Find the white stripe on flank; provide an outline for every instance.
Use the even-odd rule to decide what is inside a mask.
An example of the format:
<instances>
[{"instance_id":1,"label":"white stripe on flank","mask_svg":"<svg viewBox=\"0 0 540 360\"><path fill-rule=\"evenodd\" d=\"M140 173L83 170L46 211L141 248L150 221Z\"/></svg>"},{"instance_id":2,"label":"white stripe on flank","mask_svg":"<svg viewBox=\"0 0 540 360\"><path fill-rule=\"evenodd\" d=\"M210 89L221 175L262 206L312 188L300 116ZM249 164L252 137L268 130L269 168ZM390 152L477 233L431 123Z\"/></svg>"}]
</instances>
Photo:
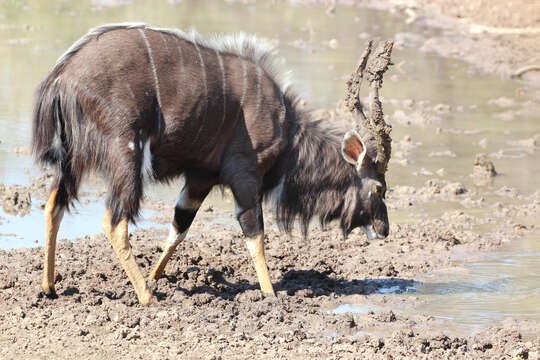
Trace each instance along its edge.
<instances>
[{"instance_id":1,"label":"white stripe on flank","mask_svg":"<svg viewBox=\"0 0 540 360\"><path fill-rule=\"evenodd\" d=\"M163 32L159 32L159 34L164 44L165 48L167 51L168 53L168 49L167 42L163 34L164 34Z\"/></svg>"},{"instance_id":2,"label":"white stripe on flank","mask_svg":"<svg viewBox=\"0 0 540 360\"><path fill-rule=\"evenodd\" d=\"M255 114L258 114L260 106L262 101L261 90L261 84L262 72L262 68L259 66L257 66L257 96L257 101L256 105Z\"/></svg>"},{"instance_id":3,"label":"white stripe on flank","mask_svg":"<svg viewBox=\"0 0 540 360\"><path fill-rule=\"evenodd\" d=\"M218 50L215 50L218 60L220 68L221 74L222 86L223 106L223 112L222 121L219 129L220 129L224 122L226 117L226 107L227 103L226 92L226 77L225 70L222 58Z\"/></svg>"},{"instance_id":4,"label":"white stripe on flank","mask_svg":"<svg viewBox=\"0 0 540 360\"><path fill-rule=\"evenodd\" d=\"M137 28L140 33L146 45L154 77L156 89L156 94L159 106L161 107L162 106L160 96L159 82L158 79L157 72L151 49L150 44L145 33L145 29Z\"/></svg>"},{"instance_id":5,"label":"white stripe on flank","mask_svg":"<svg viewBox=\"0 0 540 360\"><path fill-rule=\"evenodd\" d=\"M291 84L291 79L290 72L279 72L277 61L271 56L272 45L263 41L259 40L254 36L241 33L215 36L209 39L203 39L196 31L184 32L177 29L166 29L154 27L143 23L119 23L117 24L109 24L91 29L88 33L74 43L56 62L55 67L65 63L84 46L93 39L105 33L112 31L126 29L144 29L174 36L178 39L183 39L207 48L214 49L226 53L230 53L253 62L263 67L267 75L277 82L283 92L285 92Z\"/></svg>"},{"instance_id":6,"label":"white stripe on flank","mask_svg":"<svg viewBox=\"0 0 540 360\"><path fill-rule=\"evenodd\" d=\"M245 99L245 98L247 91L247 84L248 80L247 75L247 71L246 62L242 60L241 63L242 63L243 79L243 84L242 93L240 101L240 104L236 117L237 120L242 110Z\"/></svg>"},{"instance_id":7,"label":"white stripe on flank","mask_svg":"<svg viewBox=\"0 0 540 360\"><path fill-rule=\"evenodd\" d=\"M196 42L193 42L198 54L201 66L202 72L202 79L204 87L204 114L201 120L205 120L207 112L208 100L208 95L207 78L204 60L199 46ZM203 124L202 122L199 126L198 131L195 137L194 138L193 144L196 144L203 129Z\"/></svg>"},{"instance_id":8,"label":"white stripe on flank","mask_svg":"<svg viewBox=\"0 0 540 360\"><path fill-rule=\"evenodd\" d=\"M200 49L199 44L198 46L196 42L193 42L193 43L196 48L200 61L202 72L202 79L203 81L204 87L205 101L208 95L207 79L205 65Z\"/></svg>"},{"instance_id":9,"label":"white stripe on flank","mask_svg":"<svg viewBox=\"0 0 540 360\"><path fill-rule=\"evenodd\" d=\"M179 43L177 47L178 51L179 61L180 66L179 66L181 70L183 67L183 56L180 44ZM178 37L176 42L178 43Z\"/></svg>"}]
</instances>

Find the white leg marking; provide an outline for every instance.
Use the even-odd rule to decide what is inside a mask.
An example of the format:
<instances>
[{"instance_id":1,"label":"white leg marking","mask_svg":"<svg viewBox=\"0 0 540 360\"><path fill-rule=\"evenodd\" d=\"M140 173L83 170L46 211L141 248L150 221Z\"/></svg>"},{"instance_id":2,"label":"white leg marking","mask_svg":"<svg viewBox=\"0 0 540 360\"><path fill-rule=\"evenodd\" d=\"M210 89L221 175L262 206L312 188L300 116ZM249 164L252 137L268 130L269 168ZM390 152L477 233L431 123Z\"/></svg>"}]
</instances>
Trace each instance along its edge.
<instances>
[{"instance_id":1,"label":"white leg marking","mask_svg":"<svg viewBox=\"0 0 540 360\"><path fill-rule=\"evenodd\" d=\"M245 99L245 98L247 91L247 84L248 80L247 75L247 71L246 62L243 60L241 60L242 65L243 77L243 84L242 93L240 101L240 104L236 117L237 120L240 115L240 113L242 110Z\"/></svg>"},{"instance_id":2,"label":"white leg marking","mask_svg":"<svg viewBox=\"0 0 540 360\"><path fill-rule=\"evenodd\" d=\"M191 210L196 211L201 205L201 201L192 199L189 196L186 188L184 187L180 194L175 207L176 209L180 209ZM179 242L183 240L187 234L189 227L182 233L179 233L175 226L171 223L169 233L167 241L167 246L176 246Z\"/></svg>"},{"instance_id":3,"label":"white leg marking","mask_svg":"<svg viewBox=\"0 0 540 360\"><path fill-rule=\"evenodd\" d=\"M169 234L168 236L166 245L169 246L175 246L179 244L186 236L189 229L189 228L184 231L183 233L179 233L175 226L171 224L170 227Z\"/></svg>"},{"instance_id":4,"label":"white leg marking","mask_svg":"<svg viewBox=\"0 0 540 360\"><path fill-rule=\"evenodd\" d=\"M145 43L149 57L155 83L157 100L160 107L162 106L160 96L159 82L158 79L156 67L153 57L151 47L146 35L144 29L139 28L138 30L140 33Z\"/></svg>"},{"instance_id":5,"label":"white leg marking","mask_svg":"<svg viewBox=\"0 0 540 360\"><path fill-rule=\"evenodd\" d=\"M190 198L185 187L181 192L175 206L177 208L189 210L197 210L200 206L203 203L199 200L190 199Z\"/></svg>"},{"instance_id":6,"label":"white leg marking","mask_svg":"<svg viewBox=\"0 0 540 360\"><path fill-rule=\"evenodd\" d=\"M152 156L150 148L150 141L151 140L147 139L144 144L142 159L141 174L144 180L149 180L154 178L153 170L152 165Z\"/></svg>"}]
</instances>

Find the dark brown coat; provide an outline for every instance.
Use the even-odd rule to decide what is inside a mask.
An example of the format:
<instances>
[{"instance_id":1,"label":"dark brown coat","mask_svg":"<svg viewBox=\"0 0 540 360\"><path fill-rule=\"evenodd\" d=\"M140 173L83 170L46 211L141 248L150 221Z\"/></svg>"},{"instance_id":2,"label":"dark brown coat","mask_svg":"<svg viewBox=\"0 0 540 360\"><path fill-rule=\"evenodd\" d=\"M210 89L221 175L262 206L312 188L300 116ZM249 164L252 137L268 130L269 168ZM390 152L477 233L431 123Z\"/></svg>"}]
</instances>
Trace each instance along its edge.
<instances>
[{"instance_id":1,"label":"dark brown coat","mask_svg":"<svg viewBox=\"0 0 540 360\"><path fill-rule=\"evenodd\" d=\"M77 191L84 174L95 170L105 177L109 185L107 205L111 210L113 224L124 218L134 221L138 212L145 179L164 182L181 175L203 194L206 189L218 184L230 187L240 209L255 207L264 196L273 199L281 223L288 231L296 218L300 218L305 232L311 219L317 215L324 222L339 218L345 235L358 226L371 226L379 237L388 235L388 222L383 198L386 187L384 176L376 172L373 163L376 150L370 135L359 141L368 152L360 170L343 160L341 147L343 134L336 133L320 122L312 121L308 113L297 109L295 97L274 67L268 52L253 38L240 35L203 40L195 33L188 34L175 30L153 28L143 24L121 24L101 27L93 30L71 47L39 85L36 95L32 144L35 156L42 163L55 166L57 170L55 186L60 189L59 201L67 207L77 196Z\"/></svg>"}]
</instances>

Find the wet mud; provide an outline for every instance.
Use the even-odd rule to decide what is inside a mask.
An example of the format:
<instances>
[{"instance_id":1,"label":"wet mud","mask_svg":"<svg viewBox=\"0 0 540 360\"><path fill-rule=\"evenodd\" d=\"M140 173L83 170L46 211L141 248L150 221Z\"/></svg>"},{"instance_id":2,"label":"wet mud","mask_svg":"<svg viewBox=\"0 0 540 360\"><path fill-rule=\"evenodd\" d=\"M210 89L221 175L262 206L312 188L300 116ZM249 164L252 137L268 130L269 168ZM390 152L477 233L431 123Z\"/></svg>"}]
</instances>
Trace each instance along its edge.
<instances>
[{"instance_id":1,"label":"wet mud","mask_svg":"<svg viewBox=\"0 0 540 360\"><path fill-rule=\"evenodd\" d=\"M307 239L295 231L290 236L277 230L270 210L266 210L266 254L277 297L266 296L259 291L252 263L232 213L206 206L201 209L185 241L181 243L166 269L164 277L149 283L159 302L153 306L141 307L130 284L104 235L99 234L72 241L60 240L57 247L56 268L56 290L59 298L51 299L40 292L43 248L0 251L0 358L19 356L30 358L42 353L57 358L100 358L133 355L143 358L191 357L198 358L304 358L308 356L346 358L388 358L412 357L493 358L508 357L535 358L540 348L540 326L536 322L507 320L469 336L449 335L442 320L420 314L409 316L400 315L401 304L392 297L392 293L407 292L416 285L418 274L452 268L452 258L455 253L472 254L499 247L505 237L515 238L533 231L534 227L519 224L510 214L540 216L540 193L527 197L526 205L509 206L503 203L493 217L475 217L459 211L450 211L437 218L431 217L412 224L392 224L390 236L385 240L368 241L362 232L355 230L346 241L336 227L321 229L314 225ZM424 201L453 201L474 200L476 195L461 186L438 179L428 181L422 188L395 188L389 194L388 204L391 209L414 207L417 195ZM149 273L161 254L161 245L167 234L163 228L133 230L130 239L136 258L144 273ZM338 312L339 304L385 304L385 309L374 308L363 313ZM171 216L162 203L147 199L144 206L161 211L155 222L166 222ZM491 223L494 231L480 235L471 230L473 225Z\"/></svg>"}]
</instances>

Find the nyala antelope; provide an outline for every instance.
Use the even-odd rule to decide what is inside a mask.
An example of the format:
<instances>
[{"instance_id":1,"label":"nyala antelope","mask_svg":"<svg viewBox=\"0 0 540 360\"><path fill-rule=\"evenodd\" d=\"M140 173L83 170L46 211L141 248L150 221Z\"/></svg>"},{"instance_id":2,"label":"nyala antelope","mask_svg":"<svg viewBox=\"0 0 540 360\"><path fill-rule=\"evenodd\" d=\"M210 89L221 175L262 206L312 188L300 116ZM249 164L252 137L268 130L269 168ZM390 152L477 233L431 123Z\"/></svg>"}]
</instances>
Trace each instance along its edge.
<instances>
[{"instance_id":1,"label":"nyala antelope","mask_svg":"<svg viewBox=\"0 0 540 360\"><path fill-rule=\"evenodd\" d=\"M389 137L363 125L341 136L322 122L310 119L310 113L300 109L295 96L274 66L268 49L254 38L244 35L222 36L206 41L194 32L155 28L144 24L115 24L95 28L71 46L59 59L37 88L34 107L32 143L34 156L40 164L51 166L56 170L51 192L45 208L46 232L43 291L55 296L54 277L56 237L63 214L76 198L81 181L88 172L101 173L108 185L103 229L135 289L139 302L143 305L156 302L133 255L128 237L128 225L137 219L144 185L152 181L165 182L182 175L186 181L175 206L174 215L164 250L150 277L159 278L178 244L183 240L202 202L215 185L229 186L234 196L237 219L246 238L247 249L253 260L261 289L265 293L274 294L264 254L262 199L272 200L279 221L285 230L290 230L297 218L306 232L310 220L317 215L323 223L339 218L345 236L357 227L363 227L370 238L387 237L389 227L384 199L386 188L384 172L390 155Z\"/></svg>"}]
</instances>

